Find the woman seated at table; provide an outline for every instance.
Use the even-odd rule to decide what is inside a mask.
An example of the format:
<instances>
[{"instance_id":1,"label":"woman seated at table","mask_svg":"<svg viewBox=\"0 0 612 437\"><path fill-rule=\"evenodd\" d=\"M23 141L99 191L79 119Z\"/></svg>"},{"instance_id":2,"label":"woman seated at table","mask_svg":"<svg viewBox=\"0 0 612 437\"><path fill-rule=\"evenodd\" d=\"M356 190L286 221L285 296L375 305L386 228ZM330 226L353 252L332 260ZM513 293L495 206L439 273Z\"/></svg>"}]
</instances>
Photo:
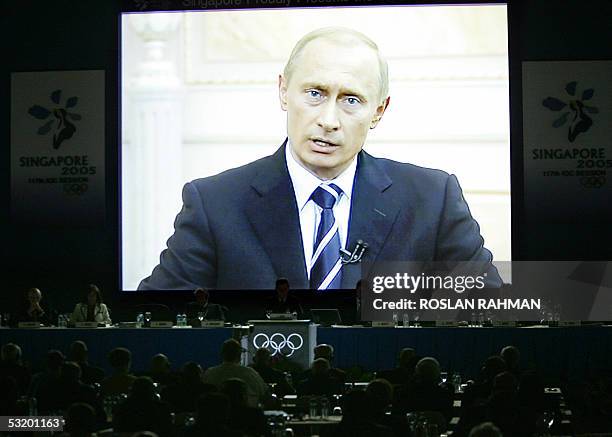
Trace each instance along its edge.
<instances>
[{"instance_id":1,"label":"woman seated at table","mask_svg":"<svg viewBox=\"0 0 612 437\"><path fill-rule=\"evenodd\" d=\"M71 317L71 322L72 324L80 322L94 322L107 324L111 324L111 320L109 314L109 310L102 300L102 295L100 290L95 284L89 284L85 302L77 303Z\"/></svg>"}]
</instances>

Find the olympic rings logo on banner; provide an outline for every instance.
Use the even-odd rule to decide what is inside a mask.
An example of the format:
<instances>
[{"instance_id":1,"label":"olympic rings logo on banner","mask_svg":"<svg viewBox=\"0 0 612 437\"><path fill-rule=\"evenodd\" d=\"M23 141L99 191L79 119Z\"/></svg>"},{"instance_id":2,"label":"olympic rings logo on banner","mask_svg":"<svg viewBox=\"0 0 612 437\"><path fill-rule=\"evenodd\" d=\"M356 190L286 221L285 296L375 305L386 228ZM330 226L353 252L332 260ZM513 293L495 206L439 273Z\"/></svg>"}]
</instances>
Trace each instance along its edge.
<instances>
[{"instance_id":1,"label":"olympic rings logo on banner","mask_svg":"<svg viewBox=\"0 0 612 437\"><path fill-rule=\"evenodd\" d=\"M88 189L88 184L86 183L68 183L63 185L63 189L66 194L71 195L81 195L85 193Z\"/></svg>"},{"instance_id":2,"label":"olympic rings logo on banner","mask_svg":"<svg viewBox=\"0 0 612 437\"><path fill-rule=\"evenodd\" d=\"M585 187L588 188L600 188L604 185L606 181L606 177L604 176L590 176L588 177L582 177L580 180L580 184Z\"/></svg>"},{"instance_id":3,"label":"olympic rings logo on banner","mask_svg":"<svg viewBox=\"0 0 612 437\"><path fill-rule=\"evenodd\" d=\"M304 343L304 340L302 336L296 333L292 333L286 337L284 334L276 332L270 336L264 333L260 333L254 336L253 341L253 346L257 349L262 348L267 348L271 350L273 356L277 354L282 354L283 349L289 349L290 353L282 355L290 358L297 350L301 349Z\"/></svg>"}]
</instances>

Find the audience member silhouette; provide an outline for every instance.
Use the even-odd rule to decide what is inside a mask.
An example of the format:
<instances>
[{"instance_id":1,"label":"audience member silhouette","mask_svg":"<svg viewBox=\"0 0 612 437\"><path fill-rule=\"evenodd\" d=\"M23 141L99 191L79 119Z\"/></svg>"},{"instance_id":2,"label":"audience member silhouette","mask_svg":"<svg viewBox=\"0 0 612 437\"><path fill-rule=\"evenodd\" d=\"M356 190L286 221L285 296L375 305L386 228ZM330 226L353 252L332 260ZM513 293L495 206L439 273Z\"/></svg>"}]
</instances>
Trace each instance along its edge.
<instances>
[{"instance_id":1,"label":"audience member silhouette","mask_svg":"<svg viewBox=\"0 0 612 437\"><path fill-rule=\"evenodd\" d=\"M255 353L253 357L253 369L255 369L265 382L269 384L275 384L274 390L275 394L282 397L283 396L296 393L294 389L288 381L286 375L281 371L277 370L272 367L272 361L271 352L266 348L259 348Z\"/></svg>"},{"instance_id":2,"label":"audience member silhouette","mask_svg":"<svg viewBox=\"0 0 612 437\"><path fill-rule=\"evenodd\" d=\"M112 368L112 374L101 381L101 394L103 397L110 396L115 396L128 393L136 377L130 374L131 360L131 352L125 348L120 347L112 350L108 355L108 361Z\"/></svg>"},{"instance_id":3,"label":"audience member silhouette","mask_svg":"<svg viewBox=\"0 0 612 437\"><path fill-rule=\"evenodd\" d=\"M196 404L199 397L208 392L215 391L216 387L210 384L206 384L202 382L203 371L200 365L194 362L188 362L183 365L179 381L166 387L162 392L162 399L170 405L174 412L192 412L196 411Z\"/></svg>"},{"instance_id":4,"label":"audience member silhouette","mask_svg":"<svg viewBox=\"0 0 612 437\"><path fill-rule=\"evenodd\" d=\"M228 378L221 385L221 392L225 394L229 398L230 408L229 427L234 430L246 435L253 436L266 436L270 435L266 420L262 410L258 407L249 406L248 401L248 388L246 383L239 378Z\"/></svg>"},{"instance_id":5,"label":"audience member silhouette","mask_svg":"<svg viewBox=\"0 0 612 437\"><path fill-rule=\"evenodd\" d=\"M482 365L480 373L476 381L468 386L465 390L463 398L463 405L467 407L476 403L485 401L490 396L492 389L493 381L496 376L506 370L506 365L504 361L500 356L495 355L487 358Z\"/></svg>"},{"instance_id":6,"label":"audience member silhouette","mask_svg":"<svg viewBox=\"0 0 612 437\"><path fill-rule=\"evenodd\" d=\"M48 350L46 357L46 365L45 370L34 375L30 387L30 396L37 397L38 412L44 414L58 411L57 393L62 390L61 383L61 371L65 358L62 352L57 350Z\"/></svg>"},{"instance_id":7,"label":"audience member silhouette","mask_svg":"<svg viewBox=\"0 0 612 437\"><path fill-rule=\"evenodd\" d=\"M31 371L22 363L22 354L21 347L14 343L8 343L3 345L0 354L0 375L14 378L17 385L18 393L22 395L27 393L31 378Z\"/></svg>"},{"instance_id":8,"label":"audience member silhouette","mask_svg":"<svg viewBox=\"0 0 612 437\"><path fill-rule=\"evenodd\" d=\"M418 359L415 350L412 348L403 348L398 355L398 364L396 368L379 372L377 372L377 376L387 380L393 385L405 385L414 377L414 370Z\"/></svg>"},{"instance_id":9,"label":"audience member silhouette","mask_svg":"<svg viewBox=\"0 0 612 437\"><path fill-rule=\"evenodd\" d=\"M164 402L160 401L151 378L145 376L136 378L133 382L130 393L125 401L118 405L113 414L113 427L116 432L133 432L146 430L154 432L161 437L171 436L173 429L170 407Z\"/></svg>"},{"instance_id":10,"label":"audience member silhouette","mask_svg":"<svg viewBox=\"0 0 612 437\"><path fill-rule=\"evenodd\" d=\"M96 413L90 404L77 402L71 405L68 409L66 415L66 422L64 428L64 432L71 437L93 437L97 428L96 421Z\"/></svg>"},{"instance_id":11,"label":"audience member silhouette","mask_svg":"<svg viewBox=\"0 0 612 437\"><path fill-rule=\"evenodd\" d=\"M481 424L474 427L469 433L469 437L503 437L501 432L492 422L486 422Z\"/></svg>"},{"instance_id":12,"label":"audience member silhouette","mask_svg":"<svg viewBox=\"0 0 612 437\"><path fill-rule=\"evenodd\" d=\"M299 383L297 387L297 393L300 395L333 396L331 395L342 393L344 384L342 383L331 374L329 362L324 358L318 358L313 361L310 371L304 380Z\"/></svg>"},{"instance_id":13,"label":"audience member silhouette","mask_svg":"<svg viewBox=\"0 0 612 437\"><path fill-rule=\"evenodd\" d=\"M371 381L366 388L366 392L370 397L370 401L372 416L373 420L377 423L391 428L396 437L410 437L411 433L407 422L405 416L386 414L391 411L391 407L393 398L393 387L389 381L379 378Z\"/></svg>"},{"instance_id":14,"label":"audience member silhouette","mask_svg":"<svg viewBox=\"0 0 612 437\"><path fill-rule=\"evenodd\" d=\"M102 368L92 365L88 361L88 349L87 345L84 341L78 340L71 344L68 358L78 364L81 369L81 381L86 384L92 384L99 383L105 378L105 373Z\"/></svg>"},{"instance_id":15,"label":"audience member silhouette","mask_svg":"<svg viewBox=\"0 0 612 437\"><path fill-rule=\"evenodd\" d=\"M397 405L394 406L394 411L402 413L424 411L434 411L443 414L446 420L450 420L451 416L453 401L453 392L446 386L441 385L440 374L440 366L437 360L432 357L426 357L419 360L415 367L415 376L401 391L398 395Z\"/></svg>"},{"instance_id":16,"label":"audience member silhouette","mask_svg":"<svg viewBox=\"0 0 612 437\"><path fill-rule=\"evenodd\" d=\"M178 379L177 375L172 370L170 362L168 358L165 354L159 353L152 357L150 364L150 368L147 376L151 377L153 381L163 387L176 383Z\"/></svg>"},{"instance_id":17,"label":"audience member silhouette","mask_svg":"<svg viewBox=\"0 0 612 437\"><path fill-rule=\"evenodd\" d=\"M520 352L518 348L514 346L510 345L505 347L501 349L500 355L504 362L506 367L506 370L514 374L519 380L521 376L520 363Z\"/></svg>"},{"instance_id":18,"label":"audience member silhouette","mask_svg":"<svg viewBox=\"0 0 612 437\"><path fill-rule=\"evenodd\" d=\"M97 394L94 388L90 385L84 384L81 380L81 370L76 362L66 361L62 364L60 378L61 390L56 393L57 411L66 411L72 403L87 403L95 409L98 407ZM99 415L102 419L102 414ZM97 410L100 412L101 408Z\"/></svg>"},{"instance_id":19,"label":"audience member silhouette","mask_svg":"<svg viewBox=\"0 0 612 437\"><path fill-rule=\"evenodd\" d=\"M0 416L12 416L27 415L27 412L21 411L18 406L18 402L20 395L18 385L14 377L6 375L0 374Z\"/></svg>"},{"instance_id":20,"label":"audience member silhouette","mask_svg":"<svg viewBox=\"0 0 612 437\"><path fill-rule=\"evenodd\" d=\"M210 368L203 374L203 382L212 384L218 387L226 380L232 378L239 378L244 381L247 387L248 399L248 404L254 408L265 401L268 395L268 387L259 374L252 368L244 366L240 364L241 357L243 350L239 342L234 339L228 339L223 344L221 352L222 364Z\"/></svg>"},{"instance_id":21,"label":"audience member silhouette","mask_svg":"<svg viewBox=\"0 0 612 437\"><path fill-rule=\"evenodd\" d=\"M314 347L314 360L321 358L325 359L329 365L329 373L332 378L338 383L342 385L346 382L347 377L345 371L341 369L333 367L334 357L334 351L333 346L326 344L320 344ZM298 384L308 379L312 371L312 367L302 373L299 378Z\"/></svg>"}]
</instances>

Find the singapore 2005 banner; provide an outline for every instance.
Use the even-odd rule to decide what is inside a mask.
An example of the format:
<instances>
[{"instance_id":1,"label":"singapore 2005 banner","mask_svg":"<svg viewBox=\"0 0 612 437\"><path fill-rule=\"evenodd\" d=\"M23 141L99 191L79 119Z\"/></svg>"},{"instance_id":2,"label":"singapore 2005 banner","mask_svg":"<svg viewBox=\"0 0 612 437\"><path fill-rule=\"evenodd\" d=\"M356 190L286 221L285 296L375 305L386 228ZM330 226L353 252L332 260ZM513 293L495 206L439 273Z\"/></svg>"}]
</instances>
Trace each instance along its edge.
<instances>
[{"instance_id":1,"label":"singapore 2005 banner","mask_svg":"<svg viewBox=\"0 0 612 437\"><path fill-rule=\"evenodd\" d=\"M11 74L11 218L14 224L65 226L90 226L103 224L105 211L104 155L105 151L104 118L104 71L49 71L45 72L19 72Z\"/></svg>"}]
</instances>

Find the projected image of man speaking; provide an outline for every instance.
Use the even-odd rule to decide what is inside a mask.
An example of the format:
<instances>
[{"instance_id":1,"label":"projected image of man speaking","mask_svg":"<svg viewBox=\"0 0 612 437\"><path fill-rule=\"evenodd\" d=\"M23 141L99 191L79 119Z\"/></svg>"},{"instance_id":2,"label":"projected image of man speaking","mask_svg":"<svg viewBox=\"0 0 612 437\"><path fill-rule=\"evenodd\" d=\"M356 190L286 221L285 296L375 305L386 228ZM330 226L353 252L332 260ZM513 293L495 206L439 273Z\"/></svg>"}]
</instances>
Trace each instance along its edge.
<instances>
[{"instance_id":1,"label":"projected image of man speaking","mask_svg":"<svg viewBox=\"0 0 612 437\"><path fill-rule=\"evenodd\" d=\"M279 79L280 106L287 114L287 137L275 154L238 168L188 183L183 188L183 206L175 221L175 230L151 275L140 283L139 290L183 290L201 287L224 289L271 289L277 277L286 277L294 289L351 289L365 275L364 266L387 261L478 261L490 265L493 256L484 246L477 222L472 217L456 178L444 172L373 157L362 150L370 130L376 127L390 105L387 64L373 41L359 32L344 28L323 28L307 34L296 44ZM368 244L360 262L346 264L341 261L341 248L353 253L358 241ZM492 265L489 281L501 282Z\"/></svg>"}]
</instances>

